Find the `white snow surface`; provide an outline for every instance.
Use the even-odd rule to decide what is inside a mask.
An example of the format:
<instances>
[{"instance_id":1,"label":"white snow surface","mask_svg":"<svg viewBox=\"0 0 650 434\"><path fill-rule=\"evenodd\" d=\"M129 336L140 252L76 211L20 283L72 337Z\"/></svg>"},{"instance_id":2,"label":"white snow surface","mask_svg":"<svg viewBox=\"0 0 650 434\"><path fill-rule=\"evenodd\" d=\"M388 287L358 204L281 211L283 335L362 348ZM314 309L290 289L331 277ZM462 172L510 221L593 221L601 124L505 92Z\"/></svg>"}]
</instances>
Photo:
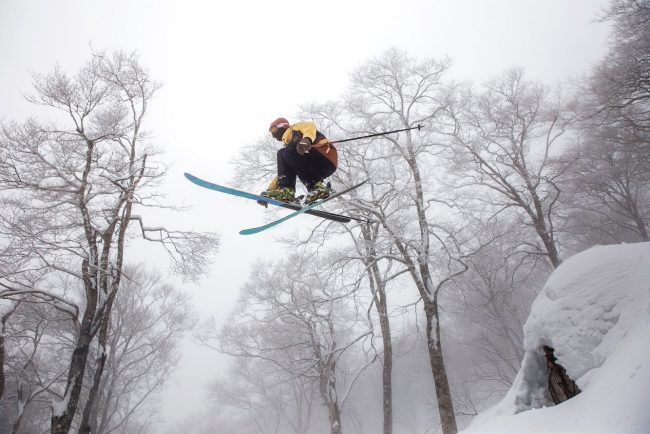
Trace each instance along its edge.
<instances>
[{"instance_id":1,"label":"white snow surface","mask_svg":"<svg viewBox=\"0 0 650 434\"><path fill-rule=\"evenodd\" d=\"M605 434L650 434L650 242L634 244L594 247L570 258L554 271L532 306L531 313L524 326L524 345L525 353L520 370L507 394L497 405L476 416L464 434L578 433ZM545 344L554 348L556 358L579 387L582 393L554 407L546 398L546 362L542 348Z\"/></svg>"}]
</instances>

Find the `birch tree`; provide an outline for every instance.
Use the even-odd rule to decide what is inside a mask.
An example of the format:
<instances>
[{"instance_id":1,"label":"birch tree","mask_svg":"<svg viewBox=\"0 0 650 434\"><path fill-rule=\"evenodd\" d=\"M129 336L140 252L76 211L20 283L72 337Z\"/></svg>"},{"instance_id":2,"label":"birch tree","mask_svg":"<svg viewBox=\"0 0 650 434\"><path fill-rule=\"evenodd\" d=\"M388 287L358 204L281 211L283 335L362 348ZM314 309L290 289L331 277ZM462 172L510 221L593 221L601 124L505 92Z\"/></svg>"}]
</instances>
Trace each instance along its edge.
<instances>
[{"instance_id":1,"label":"birch tree","mask_svg":"<svg viewBox=\"0 0 650 434\"><path fill-rule=\"evenodd\" d=\"M106 350L112 308L122 280L124 259L129 240L136 235L162 244L170 255L172 268L190 278L199 278L206 270L218 242L214 235L170 230L163 227L149 227L136 212L138 206L161 206L155 188L166 172L144 128L148 105L159 86L153 82L134 54L115 53L111 55L96 53L72 78L58 67L51 73L34 77L35 94L28 99L52 113L52 120L48 122L33 118L22 124L15 123L5 124L0 139L0 184L4 206L0 218L0 229L8 241L4 252L17 258L2 274L0 297L16 300L29 296L45 301L71 316L75 322L75 340L62 399L52 403L52 433L68 433L77 410L92 342L97 339L98 352L95 358L95 374L86 407L94 405L107 356ZM55 282L54 274L66 275L84 285L83 297L76 298L69 287L47 287ZM80 431L87 432L90 428L85 424Z\"/></svg>"},{"instance_id":2,"label":"birch tree","mask_svg":"<svg viewBox=\"0 0 650 434\"><path fill-rule=\"evenodd\" d=\"M211 414L215 415L220 425L230 426L229 431L241 433L280 434L286 433L305 434L315 431L314 426L323 426L318 410L319 402L318 389L312 380L304 376L293 376L278 382L277 366L262 359L245 357L239 358L229 371L227 377L211 384L209 391Z\"/></svg>"},{"instance_id":3,"label":"birch tree","mask_svg":"<svg viewBox=\"0 0 650 434\"><path fill-rule=\"evenodd\" d=\"M650 133L650 113L647 108L650 101L650 87L648 83L648 76L650 72L650 2L646 0L613 0L605 11L603 19L612 22L612 31L609 38L610 48L602 61L598 64L587 85L597 105L598 111L604 124L628 128L638 132Z\"/></svg>"},{"instance_id":4,"label":"birch tree","mask_svg":"<svg viewBox=\"0 0 650 434\"><path fill-rule=\"evenodd\" d=\"M372 192L370 197L356 202L357 209L365 210L374 219L380 222L396 253L393 259L400 262L416 288L425 313L426 327L426 341L442 429L445 434L455 433L457 428L451 391L445 365L440 329L439 293L457 275L467 270L463 260L462 223L458 228L450 223L450 209L436 201L431 187L434 173L430 169L431 160L437 151L434 143L425 136L416 136L411 130L398 136L388 136L370 141L371 152L358 156L360 162L385 162L380 170L371 171ZM346 97L348 111L357 132L367 134L412 127L419 124L434 125L445 105L446 86L442 79L449 66L449 62L435 60L415 61L405 53L392 49L382 56L368 61L353 74L351 87Z\"/></svg>"},{"instance_id":5,"label":"birch tree","mask_svg":"<svg viewBox=\"0 0 650 434\"><path fill-rule=\"evenodd\" d=\"M457 370L462 370L463 375L460 381L466 385L465 400L459 404L458 413L476 415L494 403L494 399L502 397L510 387L519 369L523 354L523 341L522 328L529 312L528 308L545 282L551 267L544 259L519 252L518 246L527 228L521 227L517 221L504 221L495 219L482 230L496 232L495 240L467 260L469 271L456 280L450 289L452 296L447 299L446 309L450 323L449 327L459 331L452 338L458 343L456 347Z\"/></svg>"},{"instance_id":6,"label":"birch tree","mask_svg":"<svg viewBox=\"0 0 650 434\"><path fill-rule=\"evenodd\" d=\"M345 247L339 248L342 258L330 266L337 269L347 267L350 261L361 261L363 268L361 279L367 279L367 286L371 292L370 305L367 309L368 318L372 323L371 312L375 311L380 327L383 393L382 402L383 418L383 433L388 434L392 432L393 418L391 385L392 381L392 348L386 288L390 281L401 273L390 266L391 260L385 261L388 267L384 268L384 260L391 255L384 254L381 226L376 224L364 225L349 224L344 226L326 221L312 220L313 228L308 232L306 237L295 240L284 240L289 247L300 249L306 246L322 244L323 239L347 241L352 240L352 252ZM275 169L275 155L274 146L265 140L260 140L246 147L234 162L237 182L252 189L260 186L259 182L273 176ZM333 102L323 104L313 103L303 105L295 118L300 119L313 119L322 131L326 132L329 138L344 137L351 132L343 129L346 122L338 117L341 113L341 104ZM340 147L339 152L339 167L332 179L335 190L358 183L368 172L359 170L354 163L359 158L359 153L349 153L347 147ZM368 219L369 215L361 210L346 205L346 198L327 204L332 209L342 211L361 220ZM352 201L364 195L364 189L357 189L346 195Z\"/></svg>"},{"instance_id":7,"label":"birch tree","mask_svg":"<svg viewBox=\"0 0 650 434\"><path fill-rule=\"evenodd\" d=\"M157 412L154 398L160 393L179 361L178 349L183 336L192 329L196 322L196 315L187 296L168 284L162 282L162 278L142 265L125 267L122 293L114 304L107 344L108 357L98 390L96 402L93 406L84 405L83 419L90 427L92 433L103 434L114 432L134 432L134 426L151 425Z\"/></svg>"},{"instance_id":8,"label":"birch tree","mask_svg":"<svg viewBox=\"0 0 650 434\"><path fill-rule=\"evenodd\" d=\"M585 81L577 96L582 121L579 126L580 140L565 154L568 159L575 161L567 178L569 186L575 193L575 200L571 203L574 216L573 225L577 234L586 245L602 242L633 242L650 240L650 136L650 87L647 80L650 74L650 1L612 1L603 18L612 22L612 32L609 38L610 46L608 52Z\"/></svg>"},{"instance_id":9,"label":"birch tree","mask_svg":"<svg viewBox=\"0 0 650 434\"><path fill-rule=\"evenodd\" d=\"M157 412L155 396L161 390L179 360L177 352L180 337L194 324L194 315L187 297L168 285L161 284L160 278L140 265L125 267L122 292L114 305L107 349L108 357L95 405L89 419L92 433L135 432L139 426L152 425ZM16 303L3 316L5 323L6 350L4 368L9 386L0 409L0 419L10 417L14 432L20 432L26 421L41 432L48 427L47 403L54 397L60 398L59 392L65 381L65 357L74 348L74 337L70 330L73 325L69 318L60 314L48 303L23 301ZM85 404L90 386L84 385L81 395L82 408L89 409ZM92 375L94 367L88 365L87 373Z\"/></svg>"},{"instance_id":10,"label":"birch tree","mask_svg":"<svg viewBox=\"0 0 650 434\"><path fill-rule=\"evenodd\" d=\"M587 245L603 243L650 241L650 151L645 134L628 128L606 127L594 123L593 117L584 127L580 143L564 154L572 163L565 179L565 184L571 198L568 207L571 211L571 234L577 241Z\"/></svg>"},{"instance_id":11,"label":"birch tree","mask_svg":"<svg viewBox=\"0 0 650 434\"><path fill-rule=\"evenodd\" d=\"M355 378L363 372L364 364L342 385L345 369L340 363L344 354L355 350L370 333L366 331L355 332L356 313L346 308L347 289L341 286L337 276L323 267L326 261L312 258L308 255L295 254L280 262L256 265L250 282L245 286L237 309L218 336L218 350L230 355L261 360L275 373L270 379L279 384L301 378L309 381L317 392L328 419L328 431L334 434L342 433L342 410Z\"/></svg>"},{"instance_id":12,"label":"birch tree","mask_svg":"<svg viewBox=\"0 0 650 434\"><path fill-rule=\"evenodd\" d=\"M337 239L344 234L352 243L350 248L338 248L342 257L333 267L350 267L353 261L361 262L361 269L357 271L359 283L365 279L371 296L369 305L365 310L371 325L376 319L379 325L379 336L382 345L379 351L382 368L382 396L383 434L393 433L393 347L391 331L387 288L391 282L406 271L394 258L396 253L380 222L372 219L376 219L375 186L381 183L379 174L386 170L390 172L391 162L373 160L369 149L372 145L356 143L350 146L343 145L339 146L339 168L332 178L334 185L353 185L364 179L371 179L370 185L351 191L332 205L345 214L367 222L358 224L354 222L344 226L327 224L321 226L322 231L313 230L305 241L318 244L322 238ZM347 138L356 133L350 120L351 114L344 110L344 104L335 102L321 104L312 103L302 107L299 117L313 119L331 137Z\"/></svg>"},{"instance_id":13,"label":"birch tree","mask_svg":"<svg viewBox=\"0 0 650 434\"><path fill-rule=\"evenodd\" d=\"M8 386L1 391L0 420L4 423L3 432L19 433L47 429L47 414L48 403L61 385L65 377L65 365L60 358L68 342L64 337L70 328L69 318L61 315L48 304L33 302L8 303L8 307L2 316L2 382Z\"/></svg>"},{"instance_id":14,"label":"birch tree","mask_svg":"<svg viewBox=\"0 0 650 434\"><path fill-rule=\"evenodd\" d=\"M522 69L512 69L486 83L482 91L478 92L466 87L458 93L455 101L447 107L450 140L447 147L447 156L457 178L455 188L465 188L467 202L474 201L474 210L489 208L495 216L507 211L514 212L521 223L531 228L538 242L522 240L522 248L531 254L545 256L554 267L560 266L561 260L556 231L561 190L558 182L566 167L554 164L554 155L558 155L559 144L573 118L562 111L562 101L541 84L526 80Z\"/></svg>"}]
</instances>

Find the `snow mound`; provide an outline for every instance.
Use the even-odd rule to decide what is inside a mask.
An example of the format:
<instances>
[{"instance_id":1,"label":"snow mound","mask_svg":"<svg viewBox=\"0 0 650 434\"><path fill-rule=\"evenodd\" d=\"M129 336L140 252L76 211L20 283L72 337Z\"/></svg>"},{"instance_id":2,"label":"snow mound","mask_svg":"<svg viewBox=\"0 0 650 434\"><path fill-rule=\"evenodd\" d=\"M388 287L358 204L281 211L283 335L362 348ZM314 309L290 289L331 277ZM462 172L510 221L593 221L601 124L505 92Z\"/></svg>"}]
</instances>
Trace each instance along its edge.
<instances>
[{"instance_id":1,"label":"snow mound","mask_svg":"<svg viewBox=\"0 0 650 434\"><path fill-rule=\"evenodd\" d=\"M475 418L463 434L565 433L650 434L650 242L636 244L594 247L570 258L554 271L532 306L530 315L524 327L524 355L521 368L509 391L500 403ZM554 348L557 361L577 384L583 393L554 407L547 400L547 387L546 360L542 349L544 345Z\"/></svg>"}]
</instances>

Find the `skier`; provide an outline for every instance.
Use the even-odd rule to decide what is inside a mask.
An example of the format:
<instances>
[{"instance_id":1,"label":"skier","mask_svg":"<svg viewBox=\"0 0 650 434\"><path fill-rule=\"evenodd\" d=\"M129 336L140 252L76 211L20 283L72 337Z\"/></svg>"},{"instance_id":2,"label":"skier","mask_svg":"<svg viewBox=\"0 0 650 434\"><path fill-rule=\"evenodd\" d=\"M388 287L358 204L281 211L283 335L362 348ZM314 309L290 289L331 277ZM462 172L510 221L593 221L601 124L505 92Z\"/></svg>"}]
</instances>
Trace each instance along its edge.
<instances>
[{"instance_id":1,"label":"skier","mask_svg":"<svg viewBox=\"0 0 650 434\"><path fill-rule=\"evenodd\" d=\"M276 140L283 142L284 146L277 151L277 175L261 195L285 202L295 202L296 176L304 184L308 191L305 200L305 205L330 196L331 190L324 180L335 172L337 165L337 150L317 128L315 123L310 121L297 123L290 125L287 119L280 117L271 123L269 131Z\"/></svg>"}]
</instances>

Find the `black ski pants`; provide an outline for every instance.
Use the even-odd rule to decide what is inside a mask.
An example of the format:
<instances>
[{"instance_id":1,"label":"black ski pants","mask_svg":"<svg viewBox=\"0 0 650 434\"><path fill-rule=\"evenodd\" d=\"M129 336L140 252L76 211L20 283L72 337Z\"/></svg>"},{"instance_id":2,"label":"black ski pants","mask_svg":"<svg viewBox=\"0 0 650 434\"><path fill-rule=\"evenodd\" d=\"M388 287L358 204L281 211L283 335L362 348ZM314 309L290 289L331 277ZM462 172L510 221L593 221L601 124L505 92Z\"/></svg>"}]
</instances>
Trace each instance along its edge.
<instances>
[{"instance_id":1,"label":"black ski pants","mask_svg":"<svg viewBox=\"0 0 650 434\"><path fill-rule=\"evenodd\" d=\"M287 187L292 188L295 192L296 184L296 176L309 189L316 183L323 180L331 175L335 172L336 168L327 158L318 151L314 149L303 155L299 155L295 147L283 147L277 151L277 163L279 186L282 188Z\"/></svg>"}]
</instances>

